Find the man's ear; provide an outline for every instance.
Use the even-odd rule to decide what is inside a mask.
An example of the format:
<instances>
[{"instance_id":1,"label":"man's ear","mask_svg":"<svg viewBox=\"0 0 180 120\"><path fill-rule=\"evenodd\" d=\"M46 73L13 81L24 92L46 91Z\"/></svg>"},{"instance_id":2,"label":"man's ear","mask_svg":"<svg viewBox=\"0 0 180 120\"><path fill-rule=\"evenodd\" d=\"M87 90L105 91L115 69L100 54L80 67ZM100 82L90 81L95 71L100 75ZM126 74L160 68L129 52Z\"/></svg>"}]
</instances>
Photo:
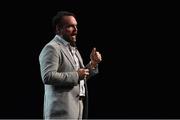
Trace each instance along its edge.
<instances>
[{"instance_id":1,"label":"man's ear","mask_svg":"<svg viewBox=\"0 0 180 120\"><path fill-rule=\"evenodd\" d=\"M56 32L59 33L60 32L60 28L59 25L56 25Z\"/></svg>"}]
</instances>

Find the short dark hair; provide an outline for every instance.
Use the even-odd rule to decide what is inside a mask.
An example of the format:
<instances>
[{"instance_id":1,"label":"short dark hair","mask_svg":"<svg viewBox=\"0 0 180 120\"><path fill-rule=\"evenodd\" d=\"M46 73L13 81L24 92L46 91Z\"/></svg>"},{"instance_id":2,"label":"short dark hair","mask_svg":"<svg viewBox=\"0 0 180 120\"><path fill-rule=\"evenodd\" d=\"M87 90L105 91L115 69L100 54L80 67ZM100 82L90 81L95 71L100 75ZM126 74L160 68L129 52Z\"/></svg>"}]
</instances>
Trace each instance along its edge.
<instances>
[{"instance_id":1,"label":"short dark hair","mask_svg":"<svg viewBox=\"0 0 180 120\"><path fill-rule=\"evenodd\" d=\"M71 16L75 17L75 14L71 12L65 11L58 11L56 15L53 17L52 21L52 25L54 32L56 29L56 25L59 25L59 27L63 27L63 21L62 20L64 16Z\"/></svg>"}]
</instances>

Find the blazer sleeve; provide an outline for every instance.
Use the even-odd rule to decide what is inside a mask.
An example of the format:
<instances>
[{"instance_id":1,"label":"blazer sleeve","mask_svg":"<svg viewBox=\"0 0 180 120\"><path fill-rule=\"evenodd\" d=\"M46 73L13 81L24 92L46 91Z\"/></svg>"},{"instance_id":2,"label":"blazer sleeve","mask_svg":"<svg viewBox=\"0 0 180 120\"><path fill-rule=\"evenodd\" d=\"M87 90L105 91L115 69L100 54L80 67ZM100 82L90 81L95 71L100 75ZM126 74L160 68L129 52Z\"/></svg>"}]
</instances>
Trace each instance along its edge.
<instances>
[{"instance_id":1,"label":"blazer sleeve","mask_svg":"<svg viewBox=\"0 0 180 120\"><path fill-rule=\"evenodd\" d=\"M59 62L62 57L59 53L55 47L56 46L50 45L46 45L43 49L41 53L40 54L39 58L40 66L41 76L44 83L45 84L55 85L64 86L74 86L78 84L78 81L79 77L77 72L76 71L68 72L58 72L58 69L60 65L60 62Z\"/></svg>"},{"instance_id":2,"label":"blazer sleeve","mask_svg":"<svg viewBox=\"0 0 180 120\"><path fill-rule=\"evenodd\" d=\"M93 76L94 76L99 73L98 64L95 69L92 69L90 66L90 61L86 66L87 69L88 67L89 71L90 75L89 75L87 79L88 79Z\"/></svg>"}]
</instances>

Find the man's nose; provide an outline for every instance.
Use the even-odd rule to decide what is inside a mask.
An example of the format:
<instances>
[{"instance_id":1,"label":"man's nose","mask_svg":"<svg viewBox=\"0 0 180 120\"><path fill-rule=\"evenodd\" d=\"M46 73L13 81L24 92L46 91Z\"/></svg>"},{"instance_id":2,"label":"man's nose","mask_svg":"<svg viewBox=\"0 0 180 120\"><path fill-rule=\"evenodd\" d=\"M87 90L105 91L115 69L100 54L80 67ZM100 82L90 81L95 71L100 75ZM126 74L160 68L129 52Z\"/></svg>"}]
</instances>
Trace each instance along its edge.
<instances>
[{"instance_id":1,"label":"man's nose","mask_svg":"<svg viewBox=\"0 0 180 120\"><path fill-rule=\"evenodd\" d=\"M78 30L76 25L75 27L74 25L74 31L77 31Z\"/></svg>"}]
</instances>

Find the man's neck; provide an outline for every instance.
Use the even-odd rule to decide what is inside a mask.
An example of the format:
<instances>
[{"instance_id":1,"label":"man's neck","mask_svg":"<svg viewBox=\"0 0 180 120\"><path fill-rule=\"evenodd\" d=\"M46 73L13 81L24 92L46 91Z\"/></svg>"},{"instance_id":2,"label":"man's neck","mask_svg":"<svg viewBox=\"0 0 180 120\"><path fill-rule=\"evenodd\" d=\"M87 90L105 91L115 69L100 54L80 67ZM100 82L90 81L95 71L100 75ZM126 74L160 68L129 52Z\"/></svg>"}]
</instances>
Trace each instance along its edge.
<instances>
[{"instance_id":1,"label":"man's neck","mask_svg":"<svg viewBox=\"0 0 180 120\"><path fill-rule=\"evenodd\" d=\"M72 47L76 47L76 43L74 42L70 42L70 44Z\"/></svg>"},{"instance_id":2,"label":"man's neck","mask_svg":"<svg viewBox=\"0 0 180 120\"><path fill-rule=\"evenodd\" d=\"M67 42L73 47L76 47L76 43L69 40L69 41L61 35L58 35L65 40Z\"/></svg>"}]
</instances>

